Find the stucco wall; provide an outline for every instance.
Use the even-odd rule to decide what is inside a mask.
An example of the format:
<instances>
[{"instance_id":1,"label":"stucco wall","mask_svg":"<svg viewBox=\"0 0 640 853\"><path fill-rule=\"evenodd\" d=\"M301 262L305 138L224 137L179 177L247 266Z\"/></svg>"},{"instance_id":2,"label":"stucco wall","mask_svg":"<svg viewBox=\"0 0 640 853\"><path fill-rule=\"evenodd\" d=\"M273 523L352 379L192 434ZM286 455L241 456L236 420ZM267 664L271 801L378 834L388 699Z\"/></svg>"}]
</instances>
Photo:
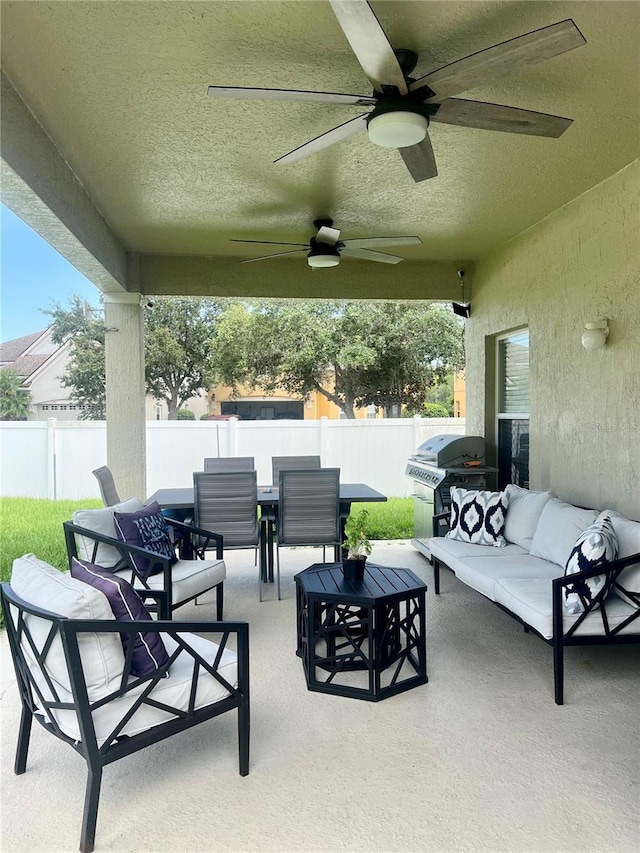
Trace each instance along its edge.
<instances>
[{"instance_id":1,"label":"stucco wall","mask_svg":"<svg viewBox=\"0 0 640 853\"><path fill-rule=\"evenodd\" d=\"M589 506L613 508L640 520L640 214L639 209L640 161L634 163L553 214L494 253L477 262L472 284L472 317L467 323L467 431L494 439L495 429L495 335L526 325L530 331L531 409L530 436L530 480L532 489L551 489L567 500ZM581 333L586 322L608 317L611 332L605 349L588 352L581 347Z\"/></svg>"}]
</instances>

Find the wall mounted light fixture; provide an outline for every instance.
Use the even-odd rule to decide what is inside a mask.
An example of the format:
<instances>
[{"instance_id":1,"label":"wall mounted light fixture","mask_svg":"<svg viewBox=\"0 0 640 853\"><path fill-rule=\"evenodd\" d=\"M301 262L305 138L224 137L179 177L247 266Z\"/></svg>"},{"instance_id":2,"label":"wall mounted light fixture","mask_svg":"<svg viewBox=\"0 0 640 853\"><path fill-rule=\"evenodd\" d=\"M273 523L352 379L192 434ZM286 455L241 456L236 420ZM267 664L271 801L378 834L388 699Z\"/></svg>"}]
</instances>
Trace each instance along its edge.
<instances>
[{"instance_id":1,"label":"wall mounted light fixture","mask_svg":"<svg viewBox=\"0 0 640 853\"><path fill-rule=\"evenodd\" d=\"M609 332L608 321L605 319L594 322L586 323L585 328L582 334L582 346L587 350L596 350L601 348L605 345Z\"/></svg>"}]
</instances>

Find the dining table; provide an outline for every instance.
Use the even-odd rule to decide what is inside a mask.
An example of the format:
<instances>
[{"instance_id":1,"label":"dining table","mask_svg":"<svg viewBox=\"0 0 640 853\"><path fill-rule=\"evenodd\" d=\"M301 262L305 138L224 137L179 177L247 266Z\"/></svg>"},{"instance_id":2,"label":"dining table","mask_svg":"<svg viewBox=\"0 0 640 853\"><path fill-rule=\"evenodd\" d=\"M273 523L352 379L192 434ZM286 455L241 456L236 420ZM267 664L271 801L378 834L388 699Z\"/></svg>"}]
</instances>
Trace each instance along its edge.
<instances>
[{"instance_id":1,"label":"dining table","mask_svg":"<svg viewBox=\"0 0 640 853\"><path fill-rule=\"evenodd\" d=\"M349 514L352 503L367 502L387 502L387 496L365 483L340 483L340 512L342 531L342 539L344 539L344 525ZM193 486L187 487L160 488L148 497L145 503L157 502L161 509L194 510L194 491ZM279 490L277 486L271 485L257 485L257 505L263 509L270 509L276 514L279 501ZM265 542L267 562L265 580L273 581L274 556L273 549L273 537L272 524L262 524L261 531L266 538ZM335 560L341 559L336 548Z\"/></svg>"}]
</instances>

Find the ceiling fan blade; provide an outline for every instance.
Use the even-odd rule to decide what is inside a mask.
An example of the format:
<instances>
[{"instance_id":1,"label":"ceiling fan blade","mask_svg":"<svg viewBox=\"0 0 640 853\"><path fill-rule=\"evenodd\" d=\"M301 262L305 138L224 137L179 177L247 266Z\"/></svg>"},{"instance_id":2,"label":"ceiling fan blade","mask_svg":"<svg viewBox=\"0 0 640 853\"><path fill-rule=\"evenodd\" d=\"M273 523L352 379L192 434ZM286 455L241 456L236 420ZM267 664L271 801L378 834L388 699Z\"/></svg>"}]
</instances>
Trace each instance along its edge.
<instances>
[{"instance_id":1,"label":"ceiling fan blade","mask_svg":"<svg viewBox=\"0 0 640 853\"><path fill-rule=\"evenodd\" d=\"M299 243L280 241L267 241L253 240L237 239L231 238L230 242L248 243L252 243L274 245L291 245L308 248L309 247L307 243Z\"/></svg>"},{"instance_id":2,"label":"ceiling fan blade","mask_svg":"<svg viewBox=\"0 0 640 853\"><path fill-rule=\"evenodd\" d=\"M431 121L482 129L554 138L558 138L572 123L573 119L536 112L513 107L463 99L448 99L443 101L436 114L431 116ZM402 151L411 149L399 149Z\"/></svg>"},{"instance_id":3,"label":"ceiling fan blade","mask_svg":"<svg viewBox=\"0 0 640 853\"><path fill-rule=\"evenodd\" d=\"M317 242L329 245L334 245L338 242L340 235L340 230L326 226L321 226L318 231L315 239Z\"/></svg>"},{"instance_id":4,"label":"ceiling fan blade","mask_svg":"<svg viewBox=\"0 0 640 853\"><path fill-rule=\"evenodd\" d=\"M364 248L357 248L349 246L345 246L340 252L341 256L355 258L392 264L396 264L402 261L402 257L374 251Z\"/></svg>"},{"instance_id":5,"label":"ceiling fan blade","mask_svg":"<svg viewBox=\"0 0 640 853\"><path fill-rule=\"evenodd\" d=\"M329 0L333 11L363 70L377 91L382 91L382 85L397 87L401 94L406 94L408 90L404 76L392 47L376 16L366 0Z\"/></svg>"},{"instance_id":6,"label":"ceiling fan blade","mask_svg":"<svg viewBox=\"0 0 640 853\"><path fill-rule=\"evenodd\" d=\"M275 160L274 162L283 165L296 162L308 156L316 153L346 138L356 132L366 129L366 115L361 115L342 124L324 133Z\"/></svg>"},{"instance_id":7,"label":"ceiling fan blade","mask_svg":"<svg viewBox=\"0 0 640 853\"><path fill-rule=\"evenodd\" d=\"M422 244L421 238L415 236L399 236L395 237L380 237L360 238L348 239L343 241L345 247L352 248L361 248L378 247Z\"/></svg>"},{"instance_id":8,"label":"ceiling fan blade","mask_svg":"<svg viewBox=\"0 0 640 853\"><path fill-rule=\"evenodd\" d=\"M374 96L295 90L238 87L208 86L208 96L214 98L243 99L262 99L280 101L292 101L316 103L364 106L376 105L377 100Z\"/></svg>"},{"instance_id":9,"label":"ceiling fan blade","mask_svg":"<svg viewBox=\"0 0 640 853\"><path fill-rule=\"evenodd\" d=\"M303 249L301 249L283 252L277 253L270 255L247 259L241 261L238 263L244 264L267 259L279 257L287 255L297 254L307 250L308 246Z\"/></svg>"},{"instance_id":10,"label":"ceiling fan blade","mask_svg":"<svg viewBox=\"0 0 640 853\"><path fill-rule=\"evenodd\" d=\"M424 140L416 145L399 148L398 150L408 170L415 182L419 182L438 176L437 168L429 134L427 133Z\"/></svg>"},{"instance_id":11,"label":"ceiling fan blade","mask_svg":"<svg viewBox=\"0 0 640 853\"><path fill-rule=\"evenodd\" d=\"M572 19L567 19L557 23L528 33L501 43L461 59L435 71L410 84L410 92L427 85L435 94L425 102L438 101L486 84L506 74L518 71L549 59L585 44L586 40Z\"/></svg>"}]
</instances>

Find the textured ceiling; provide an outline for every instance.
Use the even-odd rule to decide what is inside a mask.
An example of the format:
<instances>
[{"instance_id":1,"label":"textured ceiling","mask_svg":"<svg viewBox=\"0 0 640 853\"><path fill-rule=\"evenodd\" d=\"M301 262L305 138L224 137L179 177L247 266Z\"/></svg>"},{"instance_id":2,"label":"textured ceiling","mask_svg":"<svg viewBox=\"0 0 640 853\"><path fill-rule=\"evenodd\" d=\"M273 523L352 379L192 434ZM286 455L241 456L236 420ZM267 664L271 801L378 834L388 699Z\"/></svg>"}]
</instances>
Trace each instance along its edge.
<instances>
[{"instance_id":1,"label":"textured ceiling","mask_svg":"<svg viewBox=\"0 0 640 853\"><path fill-rule=\"evenodd\" d=\"M588 45L462 96L571 117L575 122L560 139L538 138L435 124L430 131L440 176L415 185L396 151L377 148L363 132L297 164L279 167L271 161L322 132L363 112L359 108L296 103L214 100L207 97L208 84L369 93L367 81L327 2L95 2L2 0L2 60L6 74L61 152L127 250L148 254L252 256L243 246L229 243L229 237L306 242L317 216L332 216L343 237L419 234L424 244L392 250L410 260L473 260L519 233L640 156L640 2L370 2L394 47L411 48L422 55L415 76L520 34L572 16Z\"/></svg>"}]
</instances>

